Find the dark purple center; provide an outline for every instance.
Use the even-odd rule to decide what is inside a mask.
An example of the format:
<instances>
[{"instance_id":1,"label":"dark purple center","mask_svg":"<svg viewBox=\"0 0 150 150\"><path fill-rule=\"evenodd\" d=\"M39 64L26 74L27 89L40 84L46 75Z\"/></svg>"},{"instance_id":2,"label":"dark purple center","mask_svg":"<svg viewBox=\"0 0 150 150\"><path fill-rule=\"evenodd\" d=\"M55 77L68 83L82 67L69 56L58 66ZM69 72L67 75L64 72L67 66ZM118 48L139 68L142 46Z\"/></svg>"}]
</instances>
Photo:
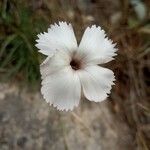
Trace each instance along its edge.
<instances>
[{"instance_id":1,"label":"dark purple center","mask_svg":"<svg viewBox=\"0 0 150 150\"><path fill-rule=\"evenodd\" d=\"M72 59L70 63L70 67L71 65L72 69L77 70L81 69L81 62L77 60L73 59Z\"/></svg>"}]
</instances>

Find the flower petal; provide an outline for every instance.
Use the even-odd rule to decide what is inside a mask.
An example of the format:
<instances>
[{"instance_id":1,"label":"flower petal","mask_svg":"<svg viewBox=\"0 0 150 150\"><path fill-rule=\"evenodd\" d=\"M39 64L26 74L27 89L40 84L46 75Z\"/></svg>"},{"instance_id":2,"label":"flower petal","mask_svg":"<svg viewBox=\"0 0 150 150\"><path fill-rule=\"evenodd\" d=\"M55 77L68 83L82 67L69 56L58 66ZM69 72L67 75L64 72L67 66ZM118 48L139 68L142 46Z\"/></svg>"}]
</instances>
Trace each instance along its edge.
<instances>
[{"instance_id":1,"label":"flower petal","mask_svg":"<svg viewBox=\"0 0 150 150\"><path fill-rule=\"evenodd\" d=\"M43 96L47 102L54 105L55 108L56 106L58 110L72 110L75 105L76 107L79 103L81 91L81 87L79 79L77 74L75 72L74 73L70 67L65 67L65 68L56 73L50 75L45 77L42 82L42 85L41 92Z\"/></svg>"},{"instance_id":2,"label":"flower petal","mask_svg":"<svg viewBox=\"0 0 150 150\"><path fill-rule=\"evenodd\" d=\"M50 29L49 27L48 32L44 32L42 35L42 33L38 35L38 39L35 41L37 42L36 46L39 50L42 53L49 56L52 56L55 50L73 50L77 48L77 43L72 26L71 24L67 24L66 22L59 22L59 25L55 24L50 26Z\"/></svg>"},{"instance_id":3,"label":"flower petal","mask_svg":"<svg viewBox=\"0 0 150 150\"><path fill-rule=\"evenodd\" d=\"M114 56L117 54L115 53L117 49L115 48L115 44L111 43L113 42L107 38L104 30L103 30L98 26L97 28L94 24L91 28L89 27L86 29L84 33L81 41L79 47L79 53L86 55L86 59L85 57L87 63L97 64L101 64L106 63L112 60L113 60L113 56Z\"/></svg>"},{"instance_id":4,"label":"flower petal","mask_svg":"<svg viewBox=\"0 0 150 150\"><path fill-rule=\"evenodd\" d=\"M67 52L65 51L57 51L53 56L53 57L48 56L45 60L40 66L41 78L44 79L45 77L55 73L64 68L67 66L69 66L70 59L71 59Z\"/></svg>"},{"instance_id":5,"label":"flower petal","mask_svg":"<svg viewBox=\"0 0 150 150\"><path fill-rule=\"evenodd\" d=\"M83 92L86 98L91 101L99 102L105 100L108 96L108 94L110 94L111 87L114 83L112 82L115 80L114 77L114 73L110 70L102 67L96 66L89 66L83 70L79 71L78 73L81 83L83 90Z\"/></svg>"}]
</instances>

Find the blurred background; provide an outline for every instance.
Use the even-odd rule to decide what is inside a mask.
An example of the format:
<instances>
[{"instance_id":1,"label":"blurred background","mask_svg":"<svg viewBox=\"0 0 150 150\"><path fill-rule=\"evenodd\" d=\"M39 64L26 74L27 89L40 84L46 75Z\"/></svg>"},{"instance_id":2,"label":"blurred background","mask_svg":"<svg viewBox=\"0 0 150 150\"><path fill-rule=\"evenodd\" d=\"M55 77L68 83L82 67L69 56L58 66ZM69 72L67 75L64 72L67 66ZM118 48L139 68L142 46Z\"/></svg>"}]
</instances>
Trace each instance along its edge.
<instances>
[{"instance_id":1,"label":"blurred background","mask_svg":"<svg viewBox=\"0 0 150 150\"><path fill-rule=\"evenodd\" d=\"M150 81L150 64L149 60L150 44L150 0L0 0L0 150L150 150ZM43 99L40 93L40 83L39 64L46 58L40 54L35 46L35 42L38 33L46 31L50 24L59 21L66 21L72 23L78 42L79 42L86 27L93 24L100 25L112 40L117 43L118 51L118 55L115 60L105 65L114 71L116 78L116 84L113 88L109 98L106 101L99 103L90 102L86 100L81 100L80 105L71 112L60 112L49 106Z\"/></svg>"}]
</instances>

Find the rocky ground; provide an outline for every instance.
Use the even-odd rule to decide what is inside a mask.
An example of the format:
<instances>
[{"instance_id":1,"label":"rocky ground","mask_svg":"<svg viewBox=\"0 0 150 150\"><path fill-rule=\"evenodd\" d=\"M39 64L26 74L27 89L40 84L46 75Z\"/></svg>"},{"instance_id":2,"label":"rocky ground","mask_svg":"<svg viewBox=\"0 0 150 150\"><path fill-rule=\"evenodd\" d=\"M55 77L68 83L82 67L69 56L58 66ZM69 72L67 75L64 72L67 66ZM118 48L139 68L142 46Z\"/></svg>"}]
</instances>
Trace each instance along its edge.
<instances>
[{"instance_id":1,"label":"rocky ground","mask_svg":"<svg viewBox=\"0 0 150 150\"><path fill-rule=\"evenodd\" d=\"M123 120L113 113L109 106L112 100L108 100L101 103L94 103L88 101L82 100L79 107L72 112L60 112L55 109L47 104L42 98L39 92L32 92L26 89L20 89L17 85L7 84L1 84L0 87L0 150L131 150L135 150L134 140L132 136L132 131Z\"/></svg>"}]
</instances>

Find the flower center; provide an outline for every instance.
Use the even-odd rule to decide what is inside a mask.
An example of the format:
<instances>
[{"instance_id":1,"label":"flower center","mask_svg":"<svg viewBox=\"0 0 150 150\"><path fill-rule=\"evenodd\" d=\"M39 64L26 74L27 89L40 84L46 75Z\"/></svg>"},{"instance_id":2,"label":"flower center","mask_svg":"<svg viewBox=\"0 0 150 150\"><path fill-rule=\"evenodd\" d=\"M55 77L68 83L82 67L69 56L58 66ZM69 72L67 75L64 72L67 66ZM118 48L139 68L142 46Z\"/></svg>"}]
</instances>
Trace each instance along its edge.
<instances>
[{"instance_id":1,"label":"flower center","mask_svg":"<svg viewBox=\"0 0 150 150\"><path fill-rule=\"evenodd\" d=\"M70 63L70 67L71 66L73 70L77 70L81 69L81 62L78 60L72 59Z\"/></svg>"}]
</instances>

